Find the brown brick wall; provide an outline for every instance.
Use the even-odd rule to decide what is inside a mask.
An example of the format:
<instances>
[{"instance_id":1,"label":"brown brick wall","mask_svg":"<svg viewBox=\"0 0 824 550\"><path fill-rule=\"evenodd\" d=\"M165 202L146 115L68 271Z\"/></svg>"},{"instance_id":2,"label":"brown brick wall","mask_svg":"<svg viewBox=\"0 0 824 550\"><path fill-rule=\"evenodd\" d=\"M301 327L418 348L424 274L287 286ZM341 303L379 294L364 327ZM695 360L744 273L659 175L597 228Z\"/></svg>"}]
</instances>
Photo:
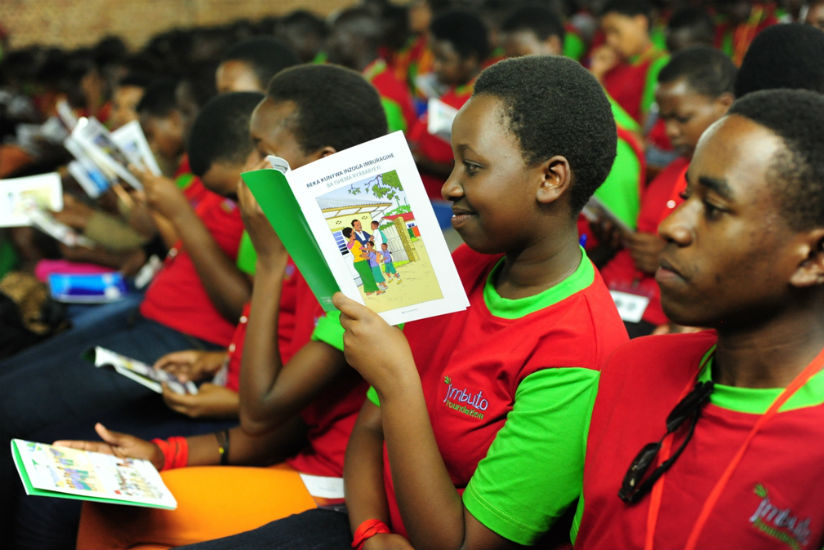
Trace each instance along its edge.
<instances>
[{"instance_id":1,"label":"brown brick wall","mask_svg":"<svg viewBox=\"0 0 824 550\"><path fill-rule=\"evenodd\" d=\"M11 47L19 47L32 44L55 45L68 48L91 45L107 34L119 35L133 48L138 47L154 34L177 26L184 27L224 23L240 18L256 18L268 15L281 15L298 8L306 8L324 16L340 8L353 4L353 0L63 0L0 0L0 24L11 34Z\"/></svg>"}]
</instances>

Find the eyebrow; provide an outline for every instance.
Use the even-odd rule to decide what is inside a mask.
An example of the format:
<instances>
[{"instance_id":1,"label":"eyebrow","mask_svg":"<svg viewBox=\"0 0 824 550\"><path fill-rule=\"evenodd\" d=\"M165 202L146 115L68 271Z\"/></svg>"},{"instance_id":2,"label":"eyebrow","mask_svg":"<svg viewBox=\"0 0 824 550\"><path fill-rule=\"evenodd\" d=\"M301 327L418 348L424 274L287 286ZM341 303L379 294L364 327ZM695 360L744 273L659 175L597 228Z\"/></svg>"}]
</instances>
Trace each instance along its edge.
<instances>
[{"instance_id":1,"label":"eyebrow","mask_svg":"<svg viewBox=\"0 0 824 550\"><path fill-rule=\"evenodd\" d=\"M724 179L707 176L698 176L698 183L714 191L727 199L732 200L734 197L734 193L726 180Z\"/></svg>"}]
</instances>

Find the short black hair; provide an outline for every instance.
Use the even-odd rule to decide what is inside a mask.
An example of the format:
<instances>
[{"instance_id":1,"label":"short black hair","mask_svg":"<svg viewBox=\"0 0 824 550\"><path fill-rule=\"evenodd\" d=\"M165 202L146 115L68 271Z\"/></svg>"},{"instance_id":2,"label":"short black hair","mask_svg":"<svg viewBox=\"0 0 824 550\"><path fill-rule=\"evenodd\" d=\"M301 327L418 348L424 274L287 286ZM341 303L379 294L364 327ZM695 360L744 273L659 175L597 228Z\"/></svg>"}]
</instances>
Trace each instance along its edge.
<instances>
[{"instance_id":1,"label":"short black hair","mask_svg":"<svg viewBox=\"0 0 824 550\"><path fill-rule=\"evenodd\" d=\"M615 13L626 16L633 17L637 15L643 15L649 21L651 20L652 6L650 2L646 0L609 0L603 4L600 14L603 16L609 13Z\"/></svg>"},{"instance_id":2,"label":"short black hair","mask_svg":"<svg viewBox=\"0 0 824 550\"><path fill-rule=\"evenodd\" d=\"M352 232L353 231L351 227L346 227L342 229L341 232L347 239L351 236Z\"/></svg>"},{"instance_id":3,"label":"short black hair","mask_svg":"<svg viewBox=\"0 0 824 550\"><path fill-rule=\"evenodd\" d=\"M680 51L674 54L666 65L661 70L658 77L658 83L668 83L683 78L692 90L699 94L714 98L726 93L733 93L736 79L737 69L735 65L729 57L721 51L714 48L703 46L693 46Z\"/></svg>"},{"instance_id":4,"label":"short black hair","mask_svg":"<svg viewBox=\"0 0 824 550\"><path fill-rule=\"evenodd\" d=\"M779 88L806 89L824 93L824 32L811 26L793 23L770 26L758 34L752 42L745 55L738 73L735 89L736 96L740 97L754 91Z\"/></svg>"},{"instance_id":5,"label":"short black hair","mask_svg":"<svg viewBox=\"0 0 824 550\"><path fill-rule=\"evenodd\" d=\"M531 31L540 41L544 41L553 36L557 36L563 42L565 31L562 19L554 10L539 4L528 4L517 8L508 15L501 25L500 30L504 32Z\"/></svg>"},{"instance_id":6,"label":"short black hair","mask_svg":"<svg viewBox=\"0 0 824 550\"><path fill-rule=\"evenodd\" d=\"M327 146L339 151L384 135L387 131L386 117L377 91L361 74L341 66L305 64L283 70L271 80L266 95L275 102L290 101L296 104L297 110L291 129L304 153L310 153Z\"/></svg>"},{"instance_id":7,"label":"short black hair","mask_svg":"<svg viewBox=\"0 0 824 550\"><path fill-rule=\"evenodd\" d=\"M360 222L359 221L358 219L355 219L351 221L350 225L353 227L356 222Z\"/></svg>"},{"instance_id":8,"label":"short black hair","mask_svg":"<svg viewBox=\"0 0 824 550\"><path fill-rule=\"evenodd\" d=\"M145 91L143 96L135 108L140 115L147 115L152 117L163 118L168 116L177 109L176 97L175 92L178 81L171 78L163 78L152 83Z\"/></svg>"},{"instance_id":9,"label":"short black hair","mask_svg":"<svg viewBox=\"0 0 824 550\"><path fill-rule=\"evenodd\" d=\"M245 161L254 148L249 131L249 122L253 111L264 96L257 92L237 92L219 95L207 102L193 123L187 147L189 162L192 173L199 177L206 173L214 163L221 162L240 164Z\"/></svg>"},{"instance_id":10,"label":"short black hair","mask_svg":"<svg viewBox=\"0 0 824 550\"><path fill-rule=\"evenodd\" d=\"M821 130L824 125L824 95L806 90L775 89L754 92L735 101L729 110L729 114L745 117L773 132L783 140L786 149L775 154L772 160L767 179L773 187L782 215L790 227L797 231L824 226L824 134Z\"/></svg>"},{"instance_id":11,"label":"short black hair","mask_svg":"<svg viewBox=\"0 0 824 550\"><path fill-rule=\"evenodd\" d=\"M674 10L667 24L667 34L670 35L675 32L680 31L688 31L692 36L692 43L698 43L708 45L713 45L715 37L715 25L711 16L706 9L691 6L687 6Z\"/></svg>"},{"instance_id":12,"label":"short black hair","mask_svg":"<svg viewBox=\"0 0 824 550\"><path fill-rule=\"evenodd\" d=\"M144 89L144 90L151 86L151 85L157 77L147 73L131 72L125 75L116 82L116 87L135 87Z\"/></svg>"},{"instance_id":13,"label":"short black hair","mask_svg":"<svg viewBox=\"0 0 824 550\"><path fill-rule=\"evenodd\" d=\"M463 58L469 58L475 55L479 62L483 62L489 54L490 49L488 31L486 26L481 18L470 11L459 9L450 9L436 16L430 24L430 30L433 37L450 43L456 52Z\"/></svg>"},{"instance_id":14,"label":"short black hair","mask_svg":"<svg viewBox=\"0 0 824 550\"><path fill-rule=\"evenodd\" d=\"M601 86L593 76L577 62L560 56L527 56L498 62L483 71L476 82L473 95L487 94L502 99L509 129L518 139L524 160L529 166L562 154L568 161L573 174L570 203L573 214L577 214L609 173L616 154L617 132L609 102Z\"/></svg>"},{"instance_id":15,"label":"short black hair","mask_svg":"<svg viewBox=\"0 0 824 550\"><path fill-rule=\"evenodd\" d=\"M274 37L253 37L238 43L227 50L221 61L237 60L248 64L255 74L262 88L265 89L272 77L283 69L299 64L300 60L294 50L284 42Z\"/></svg>"},{"instance_id":16,"label":"short black hair","mask_svg":"<svg viewBox=\"0 0 824 550\"><path fill-rule=\"evenodd\" d=\"M373 224L377 224L379 227L380 223L378 221L374 220L373 219L370 225Z\"/></svg>"}]
</instances>

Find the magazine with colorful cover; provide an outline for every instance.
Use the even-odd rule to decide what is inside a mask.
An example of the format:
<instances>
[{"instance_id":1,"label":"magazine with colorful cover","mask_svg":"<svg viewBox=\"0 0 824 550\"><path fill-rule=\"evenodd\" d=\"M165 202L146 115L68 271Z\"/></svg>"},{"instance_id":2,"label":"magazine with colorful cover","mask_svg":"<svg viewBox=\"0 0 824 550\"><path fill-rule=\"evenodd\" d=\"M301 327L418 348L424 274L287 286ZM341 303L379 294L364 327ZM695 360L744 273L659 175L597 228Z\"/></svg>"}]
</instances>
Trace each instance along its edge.
<instances>
[{"instance_id":1,"label":"magazine with colorful cover","mask_svg":"<svg viewBox=\"0 0 824 550\"><path fill-rule=\"evenodd\" d=\"M44 496L167 509L177 509L176 500L164 483L156 468L148 460L122 458L107 454L45 444L17 439L11 439L11 448L14 462L24 486L27 495Z\"/></svg>"},{"instance_id":2,"label":"magazine with colorful cover","mask_svg":"<svg viewBox=\"0 0 824 550\"><path fill-rule=\"evenodd\" d=\"M55 172L31 176L0 180L0 227L30 226L32 223L28 211L34 205L40 208L56 211L62 210L63 206L62 183L59 175Z\"/></svg>"},{"instance_id":3,"label":"magazine with colorful cover","mask_svg":"<svg viewBox=\"0 0 824 550\"><path fill-rule=\"evenodd\" d=\"M102 170L98 166L85 151L81 143L70 136L63 142L66 149L73 155L76 160L70 162L67 167L70 174L90 197L90 198L95 199L113 186L117 180L114 174L108 175Z\"/></svg>"},{"instance_id":4,"label":"magazine with colorful cover","mask_svg":"<svg viewBox=\"0 0 824 550\"><path fill-rule=\"evenodd\" d=\"M95 117L85 118L79 119L70 137L80 144L84 151L104 173L109 178L116 176L137 190L143 190L142 184L128 169L129 164L141 165L140 159L121 149L112 137L111 133Z\"/></svg>"},{"instance_id":5,"label":"magazine with colorful cover","mask_svg":"<svg viewBox=\"0 0 824 550\"><path fill-rule=\"evenodd\" d=\"M127 377L157 393L162 393L162 383L167 384L172 391L181 394L198 394L198 388L193 382L189 381L182 383L172 374L162 369L156 369L142 362L102 347L96 346L86 351L83 356L97 367L111 367L120 374Z\"/></svg>"},{"instance_id":6,"label":"magazine with colorful cover","mask_svg":"<svg viewBox=\"0 0 824 550\"><path fill-rule=\"evenodd\" d=\"M396 132L326 157L292 171L271 169L248 172L241 175L325 311L332 310L331 295L338 290L376 312L392 325L461 310L468 307L468 300L403 133Z\"/></svg>"}]
</instances>

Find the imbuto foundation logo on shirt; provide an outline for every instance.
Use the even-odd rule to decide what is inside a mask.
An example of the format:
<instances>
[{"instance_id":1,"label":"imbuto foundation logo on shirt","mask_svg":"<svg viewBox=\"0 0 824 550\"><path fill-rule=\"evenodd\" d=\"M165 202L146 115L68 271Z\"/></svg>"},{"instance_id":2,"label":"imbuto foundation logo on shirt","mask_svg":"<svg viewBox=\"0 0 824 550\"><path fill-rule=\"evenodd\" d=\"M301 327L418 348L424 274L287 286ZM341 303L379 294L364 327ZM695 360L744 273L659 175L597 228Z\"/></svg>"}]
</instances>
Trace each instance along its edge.
<instances>
[{"instance_id":1,"label":"imbuto foundation logo on shirt","mask_svg":"<svg viewBox=\"0 0 824 550\"><path fill-rule=\"evenodd\" d=\"M453 384L450 376L444 376L444 382L447 386L443 404L450 408L473 418L480 419L484 419L484 411L488 408L489 404L488 400L484 397L482 390L475 391L465 386L460 387Z\"/></svg>"},{"instance_id":2,"label":"imbuto foundation logo on shirt","mask_svg":"<svg viewBox=\"0 0 824 550\"><path fill-rule=\"evenodd\" d=\"M801 518L793 513L790 508L780 508L771 501L766 488L759 483L755 485L754 491L761 499L755 511L749 520L757 529L778 540L795 550L806 547L810 536L810 518Z\"/></svg>"}]
</instances>

